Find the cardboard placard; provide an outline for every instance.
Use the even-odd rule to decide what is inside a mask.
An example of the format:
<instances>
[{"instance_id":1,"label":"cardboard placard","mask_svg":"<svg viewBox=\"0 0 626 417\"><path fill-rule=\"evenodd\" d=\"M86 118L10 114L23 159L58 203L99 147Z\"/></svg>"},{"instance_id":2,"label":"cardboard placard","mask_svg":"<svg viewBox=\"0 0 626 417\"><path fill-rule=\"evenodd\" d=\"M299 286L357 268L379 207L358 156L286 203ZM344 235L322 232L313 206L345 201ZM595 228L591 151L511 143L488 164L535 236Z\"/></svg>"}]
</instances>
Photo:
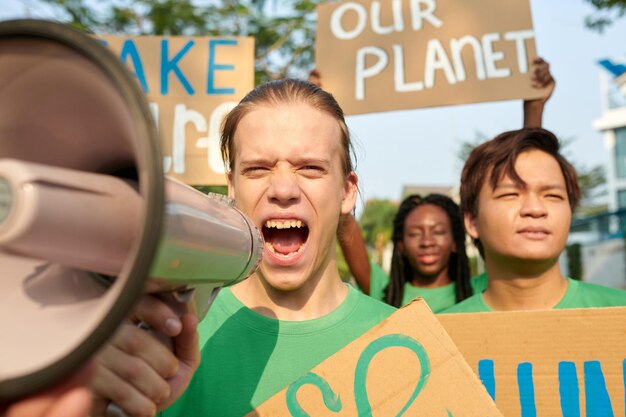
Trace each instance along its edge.
<instances>
[{"instance_id":1,"label":"cardboard placard","mask_svg":"<svg viewBox=\"0 0 626 417\"><path fill-rule=\"evenodd\" d=\"M316 45L316 66L320 72L323 87L334 95L347 114L355 114L500 100L542 97L543 91L531 87L530 73L532 60L536 55L529 0L388 0L384 1L357 0L318 5L318 23Z\"/></svg>"},{"instance_id":2,"label":"cardboard placard","mask_svg":"<svg viewBox=\"0 0 626 417\"><path fill-rule=\"evenodd\" d=\"M480 377L495 401L499 410L507 417L546 416L580 417L601 417L624 416L626 372L626 308L608 308L557 310L538 312L502 312L467 314L445 314L437 316L470 365Z\"/></svg>"},{"instance_id":3,"label":"cardboard placard","mask_svg":"<svg viewBox=\"0 0 626 417\"><path fill-rule=\"evenodd\" d=\"M103 36L99 38L117 54L136 78L151 104L151 108L158 125L162 141L165 173L186 183L194 185L226 185L226 179L219 146L219 129L223 118L254 85L254 39L249 37L196 37L174 36L170 37L154 36Z\"/></svg>"},{"instance_id":4,"label":"cardboard placard","mask_svg":"<svg viewBox=\"0 0 626 417\"><path fill-rule=\"evenodd\" d=\"M501 416L491 399L423 300L417 299L410 304L402 308L358 339L354 341L261 405L247 416L265 417L286 416L391 416L410 415L450 417L474 416L489 417Z\"/></svg>"}]
</instances>

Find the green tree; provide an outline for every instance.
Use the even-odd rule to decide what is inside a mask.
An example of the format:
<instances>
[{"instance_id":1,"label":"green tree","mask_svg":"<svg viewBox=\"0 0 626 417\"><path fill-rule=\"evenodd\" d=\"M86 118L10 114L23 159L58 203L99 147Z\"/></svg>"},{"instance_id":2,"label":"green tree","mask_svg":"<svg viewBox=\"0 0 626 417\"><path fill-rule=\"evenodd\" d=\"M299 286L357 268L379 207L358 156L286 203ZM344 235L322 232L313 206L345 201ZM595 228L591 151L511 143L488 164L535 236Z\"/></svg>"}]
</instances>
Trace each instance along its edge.
<instances>
[{"instance_id":1,"label":"green tree","mask_svg":"<svg viewBox=\"0 0 626 417\"><path fill-rule=\"evenodd\" d=\"M608 206L604 198L608 195L606 184L606 176L605 167L600 165L589 168L574 164L579 178L579 183L582 193L580 205L576 213L577 216L588 216L608 211Z\"/></svg>"},{"instance_id":2,"label":"green tree","mask_svg":"<svg viewBox=\"0 0 626 417\"><path fill-rule=\"evenodd\" d=\"M212 193L224 195L228 195L228 187L225 185L197 185L193 187L204 194Z\"/></svg>"},{"instance_id":3,"label":"green tree","mask_svg":"<svg viewBox=\"0 0 626 417\"><path fill-rule=\"evenodd\" d=\"M301 77L312 68L316 20L315 8L322 0L285 0L281 1L251 0L215 0L203 2L188 0L115 0L97 3L91 0L43 0L62 11L67 22L78 28L97 34L167 35L210 36L255 36L255 66L257 83L264 81L292 76Z\"/></svg>"},{"instance_id":4,"label":"green tree","mask_svg":"<svg viewBox=\"0 0 626 417\"><path fill-rule=\"evenodd\" d=\"M393 219L397 210L397 205L389 200L377 199L373 199L367 201L359 222L363 233L366 244L371 247L375 247L377 239L383 239L383 243L388 242L391 237L393 228Z\"/></svg>"},{"instance_id":5,"label":"green tree","mask_svg":"<svg viewBox=\"0 0 626 417\"><path fill-rule=\"evenodd\" d=\"M601 33L616 20L625 16L626 14L626 0L585 0L596 8L597 12L586 17L585 22L586 26Z\"/></svg>"},{"instance_id":6,"label":"green tree","mask_svg":"<svg viewBox=\"0 0 626 417\"><path fill-rule=\"evenodd\" d=\"M474 148L490 139L488 136L482 132L477 129L474 133L474 139L470 140L462 140L460 144L459 148L456 154L457 158L463 163L468 159L470 154Z\"/></svg>"}]
</instances>

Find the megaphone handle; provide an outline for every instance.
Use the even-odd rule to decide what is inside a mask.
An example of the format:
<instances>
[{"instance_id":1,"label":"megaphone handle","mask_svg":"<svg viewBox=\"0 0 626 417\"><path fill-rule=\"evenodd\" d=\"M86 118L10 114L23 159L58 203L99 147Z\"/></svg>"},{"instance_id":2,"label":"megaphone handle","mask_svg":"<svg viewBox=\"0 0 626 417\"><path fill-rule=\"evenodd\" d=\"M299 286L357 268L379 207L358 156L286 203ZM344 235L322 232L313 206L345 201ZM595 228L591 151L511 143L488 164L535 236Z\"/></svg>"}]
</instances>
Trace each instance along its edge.
<instances>
[{"instance_id":1,"label":"megaphone handle","mask_svg":"<svg viewBox=\"0 0 626 417\"><path fill-rule=\"evenodd\" d=\"M194 288L186 288L154 294L175 310L180 310L180 307L186 304L191 298L193 296ZM168 336L159 332L155 332L149 325L142 321L137 324L137 327L147 331L167 347L170 351L174 352L174 345L171 337ZM107 405L106 412L107 417L130 417L118 405L113 402L111 402ZM182 314L182 311L176 311L178 312Z\"/></svg>"}]
</instances>

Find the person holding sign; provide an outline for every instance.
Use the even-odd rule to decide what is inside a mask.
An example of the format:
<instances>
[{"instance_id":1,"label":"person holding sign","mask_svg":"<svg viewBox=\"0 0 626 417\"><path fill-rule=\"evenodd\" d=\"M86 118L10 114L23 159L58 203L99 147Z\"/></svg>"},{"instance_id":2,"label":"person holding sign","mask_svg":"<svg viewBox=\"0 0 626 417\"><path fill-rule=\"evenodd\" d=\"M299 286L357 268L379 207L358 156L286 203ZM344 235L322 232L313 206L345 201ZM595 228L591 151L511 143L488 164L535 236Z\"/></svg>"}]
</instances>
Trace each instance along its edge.
<instances>
[{"instance_id":1,"label":"person holding sign","mask_svg":"<svg viewBox=\"0 0 626 417\"><path fill-rule=\"evenodd\" d=\"M244 415L389 315L394 309L359 292L342 282L336 264L335 243L340 217L352 211L356 200L357 177L352 168L350 139L341 108L330 94L306 81L282 80L263 84L249 93L225 119L222 135L222 154L229 167L229 193L242 211L253 219L263 231L265 240L264 258L258 271L246 280L220 292L207 317L201 324L201 332L206 338L202 353L202 362L187 391L176 404L162 413L163 417L184 416L239 416Z\"/></svg>"},{"instance_id":2,"label":"person holding sign","mask_svg":"<svg viewBox=\"0 0 626 417\"><path fill-rule=\"evenodd\" d=\"M559 142L552 132L538 128L526 128L521 130L506 132L475 148L466 162L461 177L461 205L467 232L473 239L485 261L488 282L487 289L444 311L444 313L476 312L620 306L626 305L626 291L604 287L567 278L562 275L558 260L566 244L572 216L581 196L577 175L573 167L559 152Z\"/></svg>"}]
</instances>

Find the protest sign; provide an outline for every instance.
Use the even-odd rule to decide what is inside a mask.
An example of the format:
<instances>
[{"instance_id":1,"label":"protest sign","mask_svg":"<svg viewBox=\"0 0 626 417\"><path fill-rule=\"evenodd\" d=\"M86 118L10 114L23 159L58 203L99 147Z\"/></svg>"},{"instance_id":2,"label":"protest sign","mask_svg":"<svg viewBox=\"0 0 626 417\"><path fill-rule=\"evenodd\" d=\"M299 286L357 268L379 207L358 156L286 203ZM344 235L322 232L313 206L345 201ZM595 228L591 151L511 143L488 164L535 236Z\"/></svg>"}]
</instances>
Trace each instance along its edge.
<instances>
[{"instance_id":1,"label":"protest sign","mask_svg":"<svg viewBox=\"0 0 626 417\"><path fill-rule=\"evenodd\" d=\"M417 299L410 304L400 309L380 324L344 348L258 407L248 417L303 416L396 416L407 415L454 417L471 416L492 417L501 416L491 399L423 300Z\"/></svg>"},{"instance_id":2,"label":"protest sign","mask_svg":"<svg viewBox=\"0 0 626 417\"><path fill-rule=\"evenodd\" d=\"M624 416L626 372L626 308L595 308L533 312L501 312L466 314L445 314L437 316L469 364L480 378L501 412L508 417L554 416L573 417L603 417Z\"/></svg>"},{"instance_id":3,"label":"protest sign","mask_svg":"<svg viewBox=\"0 0 626 417\"><path fill-rule=\"evenodd\" d=\"M318 5L318 23L316 45L316 67L320 72L323 87L335 96L347 114L355 114L499 100L542 97L543 92L531 87L530 74L532 60L536 55L529 0L388 0L384 1L356 0Z\"/></svg>"},{"instance_id":4,"label":"protest sign","mask_svg":"<svg viewBox=\"0 0 626 417\"><path fill-rule=\"evenodd\" d=\"M101 36L101 41L113 50L127 66L147 96L162 139L165 174L192 185L226 185L226 179L219 146L219 130L222 119L254 85L254 38L191 37L177 36L168 37L154 36Z\"/></svg>"}]
</instances>

